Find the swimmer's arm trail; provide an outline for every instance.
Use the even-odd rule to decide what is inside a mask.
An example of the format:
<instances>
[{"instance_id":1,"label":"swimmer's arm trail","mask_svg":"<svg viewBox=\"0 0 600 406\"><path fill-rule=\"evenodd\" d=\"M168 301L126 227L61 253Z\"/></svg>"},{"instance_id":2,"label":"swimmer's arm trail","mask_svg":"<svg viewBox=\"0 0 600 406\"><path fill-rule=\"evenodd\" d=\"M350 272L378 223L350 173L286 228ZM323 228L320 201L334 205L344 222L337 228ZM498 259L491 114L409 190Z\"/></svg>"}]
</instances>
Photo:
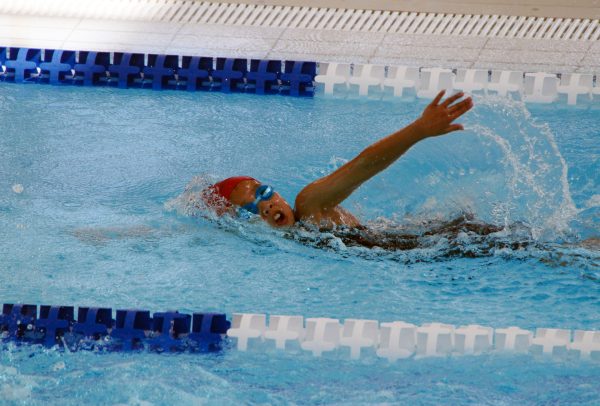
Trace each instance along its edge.
<instances>
[{"instance_id":1,"label":"swimmer's arm trail","mask_svg":"<svg viewBox=\"0 0 600 406\"><path fill-rule=\"evenodd\" d=\"M376 142L365 149L356 157L329 175L315 181L304 188L299 194L296 200L296 209L302 214L308 215L316 210L321 210L335 207L344 200L363 183L385 169L399 158L412 146L423 139L463 129L461 124L451 123L472 108L472 100L468 98L453 104L464 95L459 93L448 98L440 103L444 94L443 90L436 97L425 109L421 117L406 127Z\"/></svg>"}]
</instances>

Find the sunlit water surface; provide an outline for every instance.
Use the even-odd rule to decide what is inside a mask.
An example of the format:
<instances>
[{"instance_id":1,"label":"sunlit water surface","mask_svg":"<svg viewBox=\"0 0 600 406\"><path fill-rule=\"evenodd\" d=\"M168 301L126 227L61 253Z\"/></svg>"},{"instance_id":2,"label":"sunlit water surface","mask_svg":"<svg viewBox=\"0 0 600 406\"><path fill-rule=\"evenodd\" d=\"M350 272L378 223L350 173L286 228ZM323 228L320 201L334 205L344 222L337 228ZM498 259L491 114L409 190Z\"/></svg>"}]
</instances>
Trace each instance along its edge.
<instances>
[{"instance_id":1,"label":"sunlit water surface","mask_svg":"<svg viewBox=\"0 0 600 406\"><path fill-rule=\"evenodd\" d=\"M68 304L161 310L243 312L405 321L417 324L436 321L458 325L475 323L493 327L600 329L600 265L598 245L600 222L600 116L596 108L530 107L496 98L477 98L475 109L462 120L468 130L421 142L385 172L361 187L344 205L373 228L392 229L469 213L482 222L513 228L496 238L509 244L497 244L475 259L465 254L482 243L461 235L458 253L447 258L448 240L441 238L428 248L400 252L348 247L330 235L311 234L313 240L327 239L327 244L308 244L260 224L188 215L180 197L191 178L214 179L246 174L273 185L290 203L304 185L334 170L375 140L411 122L426 105L423 101L334 100L137 90L83 89L1 84L0 89L0 303ZM490 355L402 361L392 364L372 356L353 362L342 354L320 360L305 354L226 351L209 355L110 354L70 353L23 347L0 351L0 399L2 404L105 404L372 403L449 404L598 403L600 366L593 362L538 359L530 356ZM509 242L529 241L525 248L513 249Z\"/></svg>"}]
</instances>

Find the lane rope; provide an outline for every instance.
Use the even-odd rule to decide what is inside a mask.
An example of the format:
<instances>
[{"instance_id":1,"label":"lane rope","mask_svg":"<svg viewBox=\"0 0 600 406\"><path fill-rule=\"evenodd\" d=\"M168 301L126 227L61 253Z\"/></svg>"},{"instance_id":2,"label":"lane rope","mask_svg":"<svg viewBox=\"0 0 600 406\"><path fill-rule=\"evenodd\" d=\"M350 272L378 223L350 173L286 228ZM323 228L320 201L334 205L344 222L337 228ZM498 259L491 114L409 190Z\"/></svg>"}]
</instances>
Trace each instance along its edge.
<instances>
[{"instance_id":1,"label":"lane rope","mask_svg":"<svg viewBox=\"0 0 600 406\"><path fill-rule=\"evenodd\" d=\"M132 310L118 309L114 314L111 308L83 307L63 306L21 304L4 304L0 316L0 342L21 345L40 345L69 351L88 350L103 352L147 350L158 352L210 352L231 349L242 351L280 350L298 353L309 353L318 358L327 354L336 354L353 359L374 356L392 361L401 359L485 354L493 352L529 354L560 359L579 359L600 361L600 331L547 328L537 328L535 332L514 326L495 328L473 324L461 326L440 323L412 324L401 321L383 322L360 319L308 318L295 315L274 315L243 313L234 313L230 323L224 313L183 313L172 311L151 313L147 310Z\"/></svg>"}]
</instances>

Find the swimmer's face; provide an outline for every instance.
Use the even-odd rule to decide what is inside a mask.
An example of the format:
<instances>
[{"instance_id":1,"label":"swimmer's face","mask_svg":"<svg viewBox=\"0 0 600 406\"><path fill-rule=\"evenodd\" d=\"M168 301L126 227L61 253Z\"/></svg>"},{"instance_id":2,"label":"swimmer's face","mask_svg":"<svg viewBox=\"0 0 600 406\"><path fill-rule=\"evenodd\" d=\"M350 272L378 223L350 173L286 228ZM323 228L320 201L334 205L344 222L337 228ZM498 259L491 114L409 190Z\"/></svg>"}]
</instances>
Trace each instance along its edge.
<instances>
[{"instance_id":1,"label":"swimmer's face","mask_svg":"<svg viewBox=\"0 0 600 406\"><path fill-rule=\"evenodd\" d=\"M258 202L259 214L263 220L267 222L270 226L278 228L281 227L287 227L292 226L295 222L294 212L290 205L276 192L275 192L269 200Z\"/></svg>"}]
</instances>

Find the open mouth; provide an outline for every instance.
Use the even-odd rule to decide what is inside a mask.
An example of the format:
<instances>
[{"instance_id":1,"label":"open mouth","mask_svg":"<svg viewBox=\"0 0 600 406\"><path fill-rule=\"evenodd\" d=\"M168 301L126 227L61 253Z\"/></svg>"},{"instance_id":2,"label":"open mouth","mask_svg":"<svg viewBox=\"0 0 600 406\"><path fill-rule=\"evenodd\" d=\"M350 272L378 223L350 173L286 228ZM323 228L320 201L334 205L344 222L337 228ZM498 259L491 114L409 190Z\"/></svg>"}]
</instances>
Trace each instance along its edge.
<instances>
[{"instance_id":1,"label":"open mouth","mask_svg":"<svg viewBox=\"0 0 600 406\"><path fill-rule=\"evenodd\" d=\"M284 225L286 222L286 215L281 211L276 211L273 216L273 219L277 225Z\"/></svg>"}]
</instances>

